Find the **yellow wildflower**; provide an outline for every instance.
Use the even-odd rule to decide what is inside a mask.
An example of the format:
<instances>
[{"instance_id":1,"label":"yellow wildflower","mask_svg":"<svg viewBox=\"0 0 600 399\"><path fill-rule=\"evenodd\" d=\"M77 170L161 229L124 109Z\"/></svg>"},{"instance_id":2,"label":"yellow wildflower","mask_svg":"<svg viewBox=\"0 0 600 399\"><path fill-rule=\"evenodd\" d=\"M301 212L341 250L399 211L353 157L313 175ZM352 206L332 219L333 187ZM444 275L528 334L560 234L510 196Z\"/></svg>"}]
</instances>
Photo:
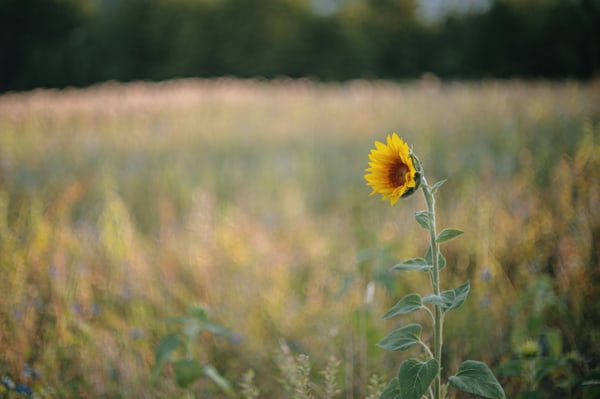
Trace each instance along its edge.
<instances>
[{"instance_id":1,"label":"yellow wildflower","mask_svg":"<svg viewBox=\"0 0 600 399\"><path fill-rule=\"evenodd\" d=\"M419 186L421 178L420 164L406 143L395 133L387 136L387 143L375 142L375 149L372 149L369 155L369 167L365 170L370 173L364 175L368 185L372 187L371 195L378 193L383 196L382 200L390 200L391 205L394 205L399 198L405 197L416 191Z\"/></svg>"}]
</instances>

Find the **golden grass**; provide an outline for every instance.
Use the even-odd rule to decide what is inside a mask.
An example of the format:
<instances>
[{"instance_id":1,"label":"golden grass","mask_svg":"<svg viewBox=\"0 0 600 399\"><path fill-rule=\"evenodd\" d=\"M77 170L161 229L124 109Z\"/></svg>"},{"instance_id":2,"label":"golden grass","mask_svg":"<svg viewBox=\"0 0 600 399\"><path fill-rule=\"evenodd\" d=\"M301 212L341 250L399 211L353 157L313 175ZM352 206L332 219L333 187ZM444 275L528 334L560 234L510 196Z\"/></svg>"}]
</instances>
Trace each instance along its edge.
<instances>
[{"instance_id":1,"label":"golden grass","mask_svg":"<svg viewBox=\"0 0 600 399\"><path fill-rule=\"evenodd\" d=\"M361 397L371 373L393 370L401 356L388 356L374 346L393 322L380 320L388 306L404 292L427 292L426 279L414 274L389 274L389 267L405 258L422 255L428 238L412 217L424 204L419 195L401 201L393 208L371 196L363 178L372 143L395 130L415 147L430 180L449 178L439 195L441 225L465 229L465 236L445 247L449 264L444 281L454 285L470 278L474 290L466 305L449 318L446 343L448 370L465 355L493 362L510 351L512 326L507 312L529 281L544 273L553 274L557 295L564 299L571 312L549 321L562 327L569 345L584 352L600 340L585 317L598 308L589 299L598 299L599 171L600 91L597 84L534 82L427 83L351 82L343 84L319 84L302 80L269 81L220 79L123 84L109 83L84 89L46 90L0 95L0 321L0 373L36 386L41 396L90 397L155 397L178 394L168 372L158 386L148 386L156 343L168 328L166 318L183 314L188 304L207 304L214 319L241 334L241 344L202 336L202 360L212 364L233 381L249 368L256 369L257 383L272 397L279 397L273 361L281 340L323 366L331 354L343 360L345 397ZM20 376L25 363L42 373L35 383ZM198 396L208 388L202 383L194 388ZM375 287L374 298L367 295L367 286Z\"/></svg>"}]
</instances>

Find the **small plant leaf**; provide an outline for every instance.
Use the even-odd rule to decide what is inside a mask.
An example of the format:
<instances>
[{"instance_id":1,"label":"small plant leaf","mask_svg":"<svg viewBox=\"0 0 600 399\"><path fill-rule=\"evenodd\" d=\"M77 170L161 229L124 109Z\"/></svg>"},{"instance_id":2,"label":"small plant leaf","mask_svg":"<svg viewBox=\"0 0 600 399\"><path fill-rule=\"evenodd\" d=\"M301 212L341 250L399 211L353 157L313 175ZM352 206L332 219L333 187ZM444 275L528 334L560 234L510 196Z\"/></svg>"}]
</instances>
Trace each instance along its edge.
<instances>
[{"instance_id":1,"label":"small plant leaf","mask_svg":"<svg viewBox=\"0 0 600 399\"><path fill-rule=\"evenodd\" d=\"M447 303L444 297L440 295L431 294L426 296L422 298L422 302L442 307L443 310L447 305Z\"/></svg>"},{"instance_id":2,"label":"small plant leaf","mask_svg":"<svg viewBox=\"0 0 600 399\"><path fill-rule=\"evenodd\" d=\"M446 265L446 261L444 257L440 251L438 251L438 264L439 270L442 270ZM428 249L424 258L427 264L432 265L433 263L433 258L431 250L431 245Z\"/></svg>"},{"instance_id":3,"label":"small plant leaf","mask_svg":"<svg viewBox=\"0 0 600 399\"><path fill-rule=\"evenodd\" d=\"M438 190L447 180L445 179L440 181L439 181L432 185L431 190L430 190L432 194L435 194Z\"/></svg>"},{"instance_id":4,"label":"small plant leaf","mask_svg":"<svg viewBox=\"0 0 600 399\"><path fill-rule=\"evenodd\" d=\"M467 282L460 286L452 290L444 291L441 295L446 298L447 304L448 302L448 307L443 311L448 311L457 308L463 304L466 299L470 291L470 284L468 280Z\"/></svg>"},{"instance_id":5,"label":"small plant leaf","mask_svg":"<svg viewBox=\"0 0 600 399\"><path fill-rule=\"evenodd\" d=\"M395 378L390 381L390 382L384 389L381 394L379 398L380 399L402 399L398 380L399 379Z\"/></svg>"},{"instance_id":6,"label":"small plant leaf","mask_svg":"<svg viewBox=\"0 0 600 399\"><path fill-rule=\"evenodd\" d=\"M408 359L401 364L398 374L398 380L400 392L400 398L405 399L421 399L437 375L439 370L437 359L431 359L425 362L422 362L415 359Z\"/></svg>"},{"instance_id":7,"label":"small plant leaf","mask_svg":"<svg viewBox=\"0 0 600 399\"><path fill-rule=\"evenodd\" d=\"M410 324L393 331L381 340L377 345L378 346L384 349L392 351L403 351L408 349L412 346L420 341L420 336L422 329L421 325L417 324Z\"/></svg>"},{"instance_id":8,"label":"small plant leaf","mask_svg":"<svg viewBox=\"0 0 600 399\"><path fill-rule=\"evenodd\" d=\"M425 303L431 304L436 306L440 306L443 312L455 309L462 305L466 299L470 290L470 283L466 281L466 283L454 289L450 290L444 291L438 295L429 295L422 298L422 302Z\"/></svg>"},{"instance_id":9,"label":"small plant leaf","mask_svg":"<svg viewBox=\"0 0 600 399\"><path fill-rule=\"evenodd\" d=\"M186 359L174 363L174 369L176 381L180 387L184 388L191 384L204 374L204 367L200 363L195 360L191 359Z\"/></svg>"},{"instance_id":10,"label":"small plant leaf","mask_svg":"<svg viewBox=\"0 0 600 399\"><path fill-rule=\"evenodd\" d=\"M450 240L464 233L463 231L456 229L450 228L446 228L441 231L438 235L436 239L437 243L442 243Z\"/></svg>"},{"instance_id":11,"label":"small plant leaf","mask_svg":"<svg viewBox=\"0 0 600 399\"><path fill-rule=\"evenodd\" d=\"M195 318L199 321L202 322L207 320L208 318L208 314L207 310L203 307L198 305L192 305L188 307L188 315Z\"/></svg>"},{"instance_id":12,"label":"small plant leaf","mask_svg":"<svg viewBox=\"0 0 600 399\"><path fill-rule=\"evenodd\" d=\"M395 270L399 270L403 271L410 270L417 270L426 271L432 269L431 264L427 262L424 258L411 258L400 263L392 267Z\"/></svg>"},{"instance_id":13,"label":"small plant leaf","mask_svg":"<svg viewBox=\"0 0 600 399\"><path fill-rule=\"evenodd\" d=\"M505 399L505 394L503 389L490 369L484 362L468 360L462 363L456 375L449 377L449 382L451 386L459 390L484 397L490 399Z\"/></svg>"},{"instance_id":14,"label":"small plant leaf","mask_svg":"<svg viewBox=\"0 0 600 399\"><path fill-rule=\"evenodd\" d=\"M421 298L419 294L409 294L401 299L398 303L391 308L383 317L385 319L390 318L399 314L404 314L419 310L423 308L422 302Z\"/></svg>"},{"instance_id":15,"label":"small plant leaf","mask_svg":"<svg viewBox=\"0 0 600 399\"><path fill-rule=\"evenodd\" d=\"M163 338L158 345L155 351L155 365L162 365L164 362L169 360L171 356L171 353L183 345L181 340L178 335L174 333L170 333Z\"/></svg>"},{"instance_id":16,"label":"small plant leaf","mask_svg":"<svg viewBox=\"0 0 600 399\"><path fill-rule=\"evenodd\" d=\"M431 212L429 211L424 210L422 211L417 211L415 214L415 218L421 227L427 230L431 230Z\"/></svg>"}]
</instances>

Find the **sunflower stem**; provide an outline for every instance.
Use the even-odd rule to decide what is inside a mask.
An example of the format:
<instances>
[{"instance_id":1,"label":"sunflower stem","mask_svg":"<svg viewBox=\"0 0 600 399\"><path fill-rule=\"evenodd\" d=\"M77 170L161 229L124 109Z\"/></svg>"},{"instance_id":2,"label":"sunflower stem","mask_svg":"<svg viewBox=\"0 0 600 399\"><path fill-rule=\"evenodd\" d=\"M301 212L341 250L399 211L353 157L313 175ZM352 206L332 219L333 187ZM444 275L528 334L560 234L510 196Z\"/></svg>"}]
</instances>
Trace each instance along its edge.
<instances>
[{"instance_id":1,"label":"sunflower stem","mask_svg":"<svg viewBox=\"0 0 600 399\"><path fill-rule=\"evenodd\" d=\"M439 267L439 245L436 240L437 235L436 230L435 205L435 199L425 177L423 175L421 188L422 188L431 218L429 231L430 235L430 249L431 249L433 269L431 273L432 284L435 296L440 294ZM440 399L441 391L441 367L442 355L443 333L443 313L440 305L434 305L434 356L438 364L438 372L434 382L433 392L434 394L434 399Z\"/></svg>"}]
</instances>

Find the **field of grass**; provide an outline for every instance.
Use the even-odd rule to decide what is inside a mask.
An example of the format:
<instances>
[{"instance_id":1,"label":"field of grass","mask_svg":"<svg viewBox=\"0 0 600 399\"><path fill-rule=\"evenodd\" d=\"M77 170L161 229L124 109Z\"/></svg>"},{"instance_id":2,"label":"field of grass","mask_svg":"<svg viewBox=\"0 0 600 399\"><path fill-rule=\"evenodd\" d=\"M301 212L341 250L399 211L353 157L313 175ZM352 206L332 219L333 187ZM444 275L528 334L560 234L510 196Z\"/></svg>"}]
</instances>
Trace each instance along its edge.
<instances>
[{"instance_id":1,"label":"field of grass","mask_svg":"<svg viewBox=\"0 0 600 399\"><path fill-rule=\"evenodd\" d=\"M464 306L447 319L443 372L451 373L464 358L480 359L495 367L505 366L501 379L509 398L533 387L506 367L527 341L549 342L552 356L563 362L542 377L535 388L550 398L592 397L594 388L579 386L600 367L600 91L599 83L553 82L405 83L355 81L343 84L318 84L301 80L265 81L222 79L123 84L109 83L85 89L48 90L0 95L0 375L7 396L7 380L33 389L38 397L124 398L179 397L220 397L221 392L208 377L181 389L176 383L172 363L155 371L156 350L167 333L181 331L195 338L193 323L176 324L172 318L185 316L190 306L204 306L211 321L235 332L225 337L205 332L198 335L191 353L200 363L212 365L237 391L244 372L252 369L262 398L284 398L285 354L308 354L317 384L330 356L339 359L339 398L365 398L374 375L392 376L405 353L391 354L374 345L400 321L380 317L401 296L410 292L429 293L428 279L416 272L399 274L389 271L396 262L425 253L428 236L414 221L414 211L426 208L421 193L390 206L370 194L363 177L372 143L395 131L415 146L430 181L449 179L438 193L439 225L464 229L465 234L444 247L449 266L442 272L449 287L470 279L472 292Z\"/></svg>"}]
</instances>

